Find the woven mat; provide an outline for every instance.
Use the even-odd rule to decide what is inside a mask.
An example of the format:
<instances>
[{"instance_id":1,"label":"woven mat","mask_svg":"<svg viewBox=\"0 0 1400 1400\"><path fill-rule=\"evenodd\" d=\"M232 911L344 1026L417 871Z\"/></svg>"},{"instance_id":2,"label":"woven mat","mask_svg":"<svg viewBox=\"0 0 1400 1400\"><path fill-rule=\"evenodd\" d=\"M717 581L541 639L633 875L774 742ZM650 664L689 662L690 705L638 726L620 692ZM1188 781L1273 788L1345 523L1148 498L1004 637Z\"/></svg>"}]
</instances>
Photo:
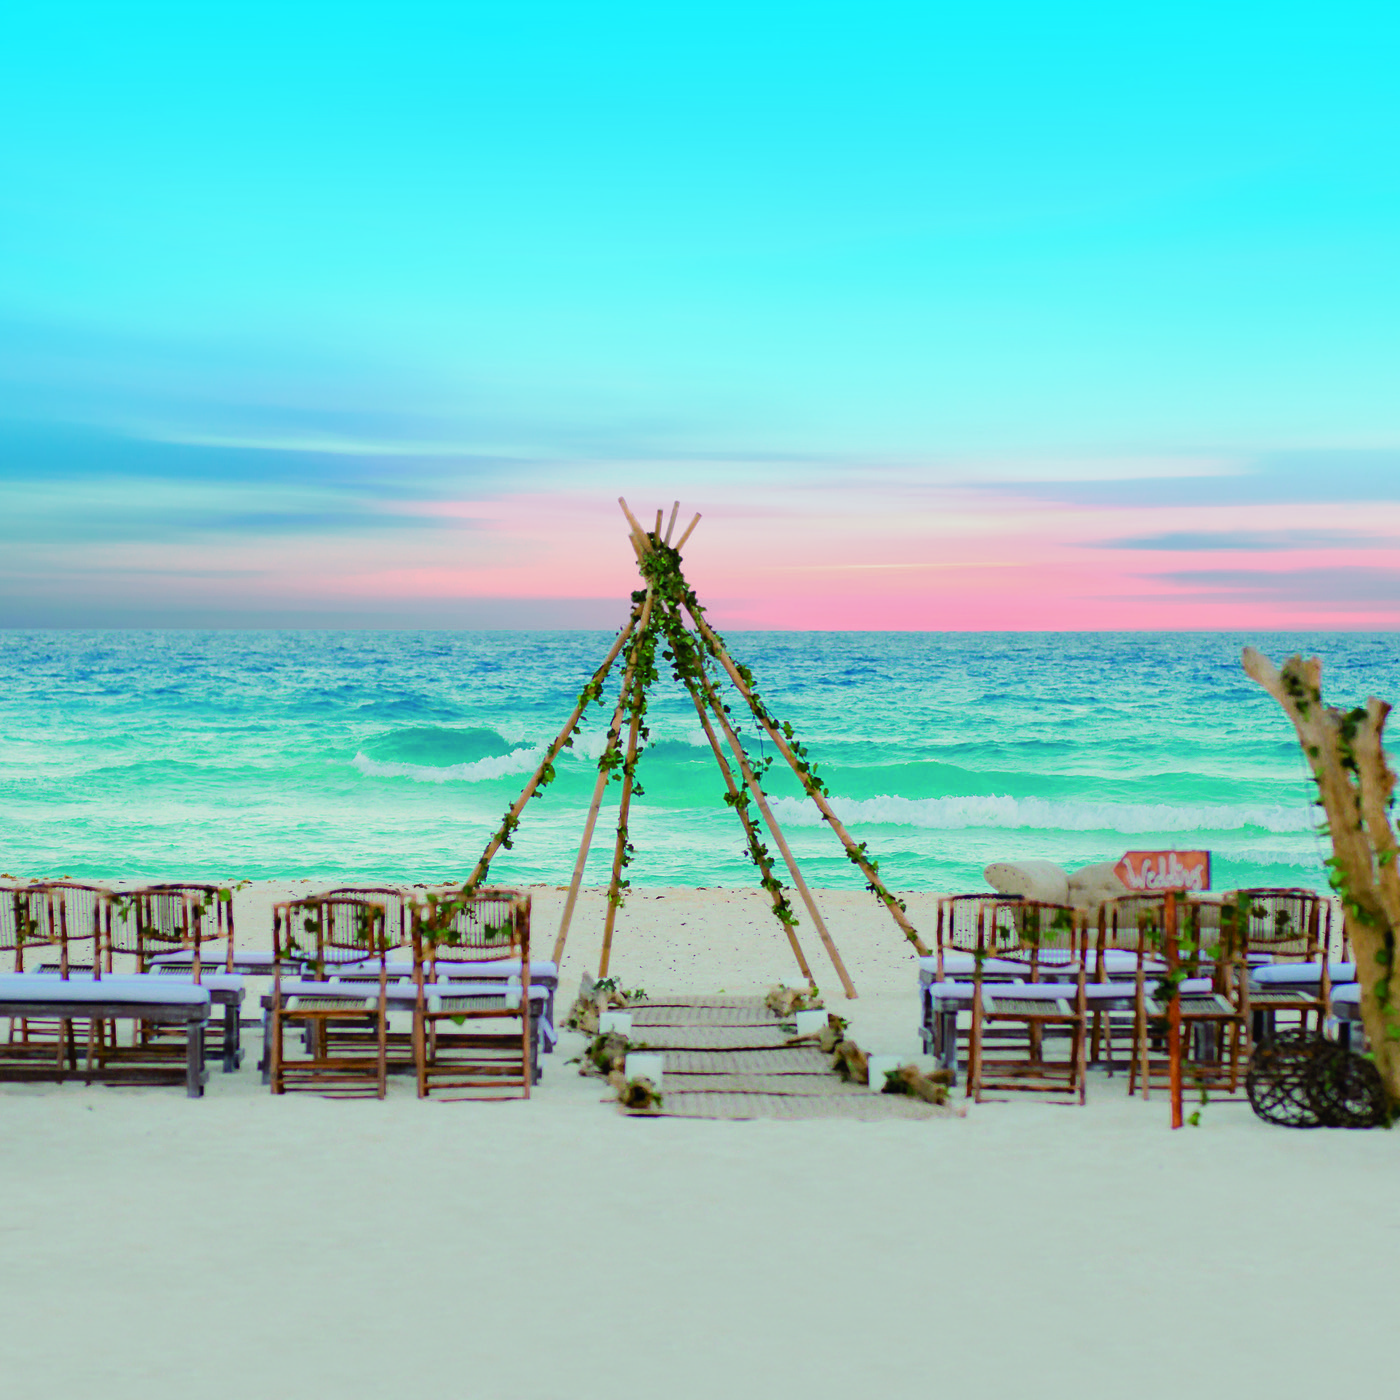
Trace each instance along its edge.
<instances>
[{"instance_id":1,"label":"woven mat","mask_svg":"<svg viewBox=\"0 0 1400 1400\"><path fill-rule=\"evenodd\" d=\"M838 1119L863 1121L906 1120L957 1117L956 1109L935 1106L905 1096L874 1094L862 1088L836 1097L712 1092L690 1094L670 1092L666 1085L660 1109L640 1116L727 1120L771 1119L788 1120L813 1119Z\"/></svg>"},{"instance_id":2,"label":"woven mat","mask_svg":"<svg viewBox=\"0 0 1400 1400\"><path fill-rule=\"evenodd\" d=\"M665 1075L710 1074L804 1074L829 1072L829 1058L812 1046L789 1049L777 1048L743 1051L698 1051L678 1050L665 1052L664 1071Z\"/></svg>"},{"instance_id":3,"label":"woven mat","mask_svg":"<svg viewBox=\"0 0 1400 1400\"><path fill-rule=\"evenodd\" d=\"M631 1039L633 1049L694 1051L780 1050L791 1037L778 1027L679 1026L639 1027L634 1024Z\"/></svg>"},{"instance_id":4,"label":"woven mat","mask_svg":"<svg viewBox=\"0 0 1400 1400\"><path fill-rule=\"evenodd\" d=\"M776 1018L763 1007L730 1006L656 1006L649 1003L630 1009L634 1030L659 1026L674 1027L758 1027L771 1028L778 1024Z\"/></svg>"},{"instance_id":5,"label":"woven mat","mask_svg":"<svg viewBox=\"0 0 1400 1400\"><path fill-rule=\"evenodd\" d=\"M811 1043L787 1046L789 1037L758 997L719 997L715 998L658 998L633 1011L633 1044L665 1053L661 1108L635 1115L717 1120L786 1119L908 1120L958 1116L957 1110L898 1095L882 1095L839 1079L830 1069L829 1058Z\"/></svg>"},{"instance_id":6,"label":"woven mat","mask_svg":"<svg viewBox=\"0 0 1400 1400\"><path fill-rule=\"evenodd\" d=\"M629 1008L633 1011L660 1009L680 1009L705 1012L721 1009L750 1011L756 1020L773 1021L772 1013L768 1011L763 998L755 996L739 996L689 997L669 995L651 996Z\"/></svg>"},{"instance_id":7,"label":"woven mat","mask_svg":"<svg viewBox=\"0 0 1400 1400\"><path fill-rule=\"evenodd\" d=\"M664 1090L667 1096L674 1094L717 1093L795 1095L805 1097L830 1097L851 1089L827 1069L816 1073L727 1073L711 1074L703 1073L675 1074L668 1070L664 1082Z\"/></svg>"}]
</instances>

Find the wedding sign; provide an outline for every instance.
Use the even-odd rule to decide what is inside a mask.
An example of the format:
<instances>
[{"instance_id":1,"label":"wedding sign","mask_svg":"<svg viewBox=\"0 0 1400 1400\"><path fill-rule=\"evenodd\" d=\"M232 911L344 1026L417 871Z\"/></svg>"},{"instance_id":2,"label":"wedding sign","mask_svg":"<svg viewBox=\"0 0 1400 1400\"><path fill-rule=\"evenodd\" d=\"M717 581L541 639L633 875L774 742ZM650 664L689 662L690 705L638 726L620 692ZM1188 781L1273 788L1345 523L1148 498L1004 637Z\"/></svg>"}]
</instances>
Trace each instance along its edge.
<instances>
[{"instance_id":1,"label":"wedding sign","mask_svg":"<svg viewBox=\"0 0 1400 1400\"><path fill-rule=\"evenodd\" d=\"M1127 890L1134 892L1180 891L1197 893L1210 888L1210 853L1205 851L1134 851L1126 854L1113 868Z\"/></svg>"}]
</instances>

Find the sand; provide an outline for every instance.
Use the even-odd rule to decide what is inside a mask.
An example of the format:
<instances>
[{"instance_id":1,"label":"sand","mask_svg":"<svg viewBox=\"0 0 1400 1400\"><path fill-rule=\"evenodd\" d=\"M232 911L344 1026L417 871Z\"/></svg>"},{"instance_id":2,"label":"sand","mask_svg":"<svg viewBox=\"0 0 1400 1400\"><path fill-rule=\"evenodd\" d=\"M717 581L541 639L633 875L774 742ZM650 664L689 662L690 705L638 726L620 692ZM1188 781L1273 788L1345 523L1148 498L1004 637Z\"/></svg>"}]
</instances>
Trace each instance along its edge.
<instances>
[{"instance_id":1,"label":"sand","mask_svg":"<svg viewBox=\"0 0 1400 1400\"><path fill-rule=\"evenodd\" d=\"M1123 1080L1093 1075L1086 1109L1020 1101L975 1107L960 1121L739 1123L627 1119L600 1102L600 1087L564 1062L582 1043L567 1034L528 1104L420 1103L401 1080L384 1103L268 1095L250 1062L238 1076L214 1074L200 1103L172 1089L10 1085L0 1088L0 1188L5 1286L0 1301L0 1391L6 1396L398 1396L417 1384L475 1400L724 1396L1132 1395L1275 1396L1385 1392L1397 1299L1391 1265L1400 1236L1397 1133L1292 1132L1263 1126L1243 1104L1210 1105L1199 1128L1170 1133L1165 1102L1127 1101ZM614 967L626 984L660 991L749 993L792 975L790 953L758 898L746 893L644 890L633 896L618 930ZM839 1005L868 1049L911 1056L918 1050L914 959L870 896L839 892L822 898L862 997ZM588 895L564 962L564 1002L597 954L602 900ZM262 941L274 886L239 894L240 942ZM536 892L537 953L548 949L562 895ZM814 936L803 933L824 991L838 988Z\"/></svg>"}]
</instances>

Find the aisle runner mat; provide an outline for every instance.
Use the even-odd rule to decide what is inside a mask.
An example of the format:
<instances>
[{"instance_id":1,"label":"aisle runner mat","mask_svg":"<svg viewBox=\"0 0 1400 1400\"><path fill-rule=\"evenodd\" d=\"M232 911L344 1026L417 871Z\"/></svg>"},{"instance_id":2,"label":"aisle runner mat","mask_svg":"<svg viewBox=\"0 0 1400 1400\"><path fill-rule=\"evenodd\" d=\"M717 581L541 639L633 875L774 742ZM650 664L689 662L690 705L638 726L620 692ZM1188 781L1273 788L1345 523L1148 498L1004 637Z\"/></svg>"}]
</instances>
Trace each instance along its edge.
<instances>
[{"instance_id":1,"label":"aisle runner mat","mask_svg":"<svg viewBox=\"0 0 1400 1400\"><path fill-rule=\"evenodd\" d=\"M907 1096L877 1094L838 1078L830 1069L830 1058L808 1040L791 1045L792 1036L757 996L708 998L659 997L633 1009L633 1049L660 1051L664 1056L661 1106L632 1115L728 1120L787 1119L908 1120L960 1116L955 1108L929 1104Z\"/></svg>"}]
</instances>

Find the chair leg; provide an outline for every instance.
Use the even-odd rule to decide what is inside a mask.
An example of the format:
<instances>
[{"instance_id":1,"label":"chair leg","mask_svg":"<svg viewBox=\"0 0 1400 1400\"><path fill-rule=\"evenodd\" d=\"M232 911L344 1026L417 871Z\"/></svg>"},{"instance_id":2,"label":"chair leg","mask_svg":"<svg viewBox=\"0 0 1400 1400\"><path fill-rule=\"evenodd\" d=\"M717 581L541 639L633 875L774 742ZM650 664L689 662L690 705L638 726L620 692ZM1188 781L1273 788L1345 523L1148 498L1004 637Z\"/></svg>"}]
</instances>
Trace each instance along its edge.
<instances>
[{"instance_id":1,"label":"chair leg","mask_svg":"<svg viewBox=\"0 0 1400 1400\"><path fill-rule=\"evenodd\" d=\"M980 989L974 993L972 1011L972 1025L969 1040L969 1056L966 1096L980 1103L981 1077L981 1052L982 1012Z\"/></svg>"},{"instance_id":2,"label":"chair leg","mask_svg":"<svg viewBox=\"0 0 1400 1400\"><path fill-rule=\"evenodd\" d=\"M285 1091L282 1066L282 1043L283 1027L281 1015L274 1009L270 1019L270 1043L265 1049L268 1065L268 1076L272 1093L280 1095Z\"/></svg>"},{"instance_id":3,"label":"chair leg","mask_svg":"<svg viewBox=\"0 0 1400 1400\"><path fill-rule=\"evenodd\" d=\"M387 1013L384 1005L381 1001L377 1020L378 1028L377 1087L377 1097L382 1100L386 1097L387 1087Z\"/></svg>"},{"instance_id":4,"label":"chair leg","mask_svg":"<svg viewBox=\"0 0 1400 1400\"><path fill-rule=\"evenodd\" d=\"M422 1007L415 1007L412 1034L412 1042L415 1066L415 1074L418 1098L426 1097L426 1049Z\"/></svg>"}]
</instances>

